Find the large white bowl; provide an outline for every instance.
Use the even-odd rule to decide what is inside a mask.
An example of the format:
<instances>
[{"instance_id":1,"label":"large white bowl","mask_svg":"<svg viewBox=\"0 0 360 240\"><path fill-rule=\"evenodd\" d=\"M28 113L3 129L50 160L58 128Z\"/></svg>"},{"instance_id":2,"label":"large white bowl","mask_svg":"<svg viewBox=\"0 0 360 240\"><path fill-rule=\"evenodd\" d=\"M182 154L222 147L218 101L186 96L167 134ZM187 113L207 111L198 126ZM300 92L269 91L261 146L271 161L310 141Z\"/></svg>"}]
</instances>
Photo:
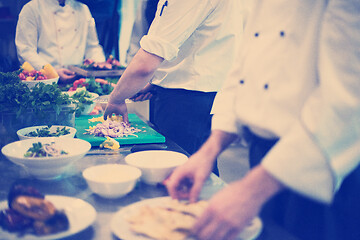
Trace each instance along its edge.
<instances>
[{"instance_id":1,"label":"large white bowl","mask_svg":"<svg viewBox=\"0 0 360 240\"><path fill-rule=\"evenodd\" d=\"M29 174L39 179L52 179L60 177L71 165L71 163L80 159L90 150L91 144L85 140L72 138L44 137L42 138L36 138L13 142L6 145L2 148L2 154L15 164L22 166L27 170ZM37 142L41 142L42 144L54 142L61 149L67 152L68 154L59 156L51 157L36 157L38 158L25 157L24 155L31 146L32 148L32 144Z\"/></svg>"},{"instance_id":2,"label":"large white bowl","mask_svg":"<svg viewBox=\"0 0 360 240\"><path fill-rule=\"evenodd\" d=\"M94 193L99 195L105 198L118 198L123 196L127 194L133 190L135 186L137 181L141 177L141 172L138 168L123 164L104 164L100 165L94 166L88 168L83 171L83 176L87 182L88 186Z\"/></svg>"},{"instance_id":3,"label":"large white bowl","mask_svg":"<svg viewBox=\"0 0 360 240\"><path fill-rule=\"evenodd\" d=\"M141 180L148 184L155 185L153 184L161 183L168 177L175 168L181 165L187 161L188 157L184 154L177 152L173 151L161 150L151 150L147 151L142 151L129 154L125 158L125 162L130 165L139 168L142 172Z\"/></svg>"},{"instance_id":4,"label":"large white bowl","mask_svg":"<svg viewBox=\"0 0 360 240\"><path fill-rule=\"evenodd\" d=\"M45 84L49 84L58 83L59 77L55 78L54 78L42 80L29 80L31 81L22 80L22 82L26 84L29 89L32 89L36 84L41 82Z\"/></svg>"},{"instance_id":5,"label":"large white bowl","mask_svg":"<svg viewBox=\"0 0 360 240\"><path fill-rule=\"evenodd\" d=\"M40 137L36 137L26 136L26 134L27 134L34 131L36 132L37 129L42 129L49 126L45 125L41 125L43 126L35 126L24 128L21 129L17 131L17 134L20 140L30 139L34 138L38 138ZM68 128L70 132L69 134L58 136L61 138L74 138L74 137L76 133L76 129L72 127L66 126L56 125L52 125L49 130L51 134L52 133L55 133L57 129L58 128L62 129L64 126L67 130Z\"/></svg>"}]
</instances>

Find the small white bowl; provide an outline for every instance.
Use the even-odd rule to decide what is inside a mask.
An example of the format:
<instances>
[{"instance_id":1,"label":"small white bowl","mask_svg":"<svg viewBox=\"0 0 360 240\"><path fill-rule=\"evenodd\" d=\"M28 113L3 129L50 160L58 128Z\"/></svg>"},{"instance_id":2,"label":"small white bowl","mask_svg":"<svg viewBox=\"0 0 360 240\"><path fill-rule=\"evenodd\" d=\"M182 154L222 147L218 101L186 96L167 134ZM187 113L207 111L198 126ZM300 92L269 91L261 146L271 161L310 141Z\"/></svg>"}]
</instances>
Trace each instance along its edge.
<instances>
[{"instance_id":1,"label":"small white bowl","mask_svg":"<svg viewBox=\"0 0 360 240\"><path fill-rule=\"evenodd\" d=\"M35 126L24 128L21 129L17 131L17 134L20 140L30 139L35 138L39 138L37 137L26 136L26 134L27 134L34 131L36 132L37 129L42 129L49 126L45 125L41 125L43 126ZM61 138L74 138L74 137L76 133L76 129L72 127L66 126L56 125L52 125L49 130L51 134L52 133L55 133L57 129L57 128L61 129L65 126L67 130L68 128L70 132L69 134L58 136Z\"/></svg>"},{"instance_id":2,"label":"small white bowl","mask_svg":"<svg viewBox=\"0 0 360 240\"><path fill-rule=\"evenodd\" d=\"M184 154L177 152L173 151L161 150L151 150L147 151L142 151L129 154L125 158L125 162L130 165L139 168L142 172L141 180L148 184L154 185L158 183L162 183L171 173L175 168L181 165L187 161L188 157Z\"/></svg>"},{"instance_id":3,"label":"small white bowl","mask_svg":"<svg viewBox=\"0 0 360 240\"><path fill-rule=\"evenodd\" d=\"M123 164L103 164L101 165L93 166L88 168L83 171L83 175L89 187L94 193L99 195L103 197L112 199L121 197L127 194L133 190L135 186L137 181L141 177L141 172L138 168Z\"/></svg>"},{"instance_id":4,"label":"small white bowl","mask_svg":"<svg viewBox=\"0 0 360 240\"><path fill-rule=\"evenodd\" d=\"M91 144L85 140L74 138L45 137L44 137L42 138L36 138L13 142L6 145L1 149L3 155L7 157L12 162L25 168L29 174L39 179L45 180L57 178L66 172L72 163L82 158L91 148ZM49 157L25 157L24 155L33 144L33 143L41 142L42 144L54 142L62 150L66 151L69 154Z\"/></svg>"},{"instance_id":5,"label":"small white bowl","mask_svg":"<svg viewBox=\"0 0 360 240\"><path fill-rule=\"evenodd\" d=\"M22 82L26 84L29 89L32 89L36 84L41 82L45 84L49 84L58 83L59 77L55 78L54 78L42 80L29 80L31 81L22 80Z\"/></svg>"}]
</instances>

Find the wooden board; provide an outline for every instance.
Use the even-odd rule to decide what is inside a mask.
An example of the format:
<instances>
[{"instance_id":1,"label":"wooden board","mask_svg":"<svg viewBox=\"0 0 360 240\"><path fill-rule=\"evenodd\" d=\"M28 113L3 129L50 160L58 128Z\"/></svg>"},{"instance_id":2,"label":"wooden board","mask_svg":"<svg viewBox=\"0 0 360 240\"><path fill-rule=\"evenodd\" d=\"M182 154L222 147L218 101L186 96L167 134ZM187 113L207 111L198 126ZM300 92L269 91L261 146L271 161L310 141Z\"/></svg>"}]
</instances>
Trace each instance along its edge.
<instances>
[{"instance_id":1,"label":"wooden board","mask_svg":"<svg viewBox=\"0 0 360 240\"><path fill-rule=\"evenodd\" d=\"M72 71L79 75L86 77L118 77L122 75L125 69L125 68L120 69L108 70L90 70L84 69L79 66L73 65L68 66L68 69Z\"/></svg>"},{"instance_id":2,"label":"wooden board","mask_svg":"<svg viewBox=\"0 0 360 240\"><path fill-rule=\"evenodd\" d=\"M165 143L165 137L156 131L143 121L135 114L129 114L129 121L132 126L143 131L136 133L137 136L130 136L118 138L115 138L121 145L134 144ZM104 137L99 137L92 135L84 134L89 127L90 126L94 126L101 122L89 122L88 120L92 118L101 116L103 115L83 115L76 118L75 121L75 127L77 131L76 137L87 141L93 146L98 146L107 139Z\"/></svg>"}]
</instances>

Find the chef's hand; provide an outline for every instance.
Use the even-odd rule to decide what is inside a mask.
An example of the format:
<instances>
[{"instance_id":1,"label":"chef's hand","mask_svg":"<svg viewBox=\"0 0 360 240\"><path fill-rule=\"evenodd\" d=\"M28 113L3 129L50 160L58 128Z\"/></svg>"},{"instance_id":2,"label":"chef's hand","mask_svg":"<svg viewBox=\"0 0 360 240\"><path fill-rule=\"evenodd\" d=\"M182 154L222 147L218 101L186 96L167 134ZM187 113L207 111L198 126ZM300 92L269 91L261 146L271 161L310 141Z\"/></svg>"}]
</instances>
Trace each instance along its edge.
<instances>
[{"instance_id":1,"label":"chef's hand","mask_svg":"<svg viewBox=\"0 0 360 240\"><path fill-rule=\"evenodd\" d=\"M213 161L209 160L207 156L201 151L198 151L190 157L186 163L176 168L170 176L164 182L165 185L171 197L175 199L187 199L191 202L196 202L197 200L203 185L212 171Z\"/></svg>"},{"instance_id":2,"label":"chef's hand","mask_svg":"<svg viewBox=\"0 0 360 240\"><path fill-rule=\"evenodd\" d=\"M106 107L105 111L104 112L104 119L106 120L109 115L110 118L113 114L118 115L122 115L123 119L124 122L129 123L128 116L127 107L125 102L118 104L116 104L109 102Z\"/></svg>"},{"instance_id":3,"label":"chef's hand","mask_svg":"<svg viewBox=\"0 0 360 240\"><path fill-rule=\"evenodd\" d=\"M130 99L135 102L139 101L143 101L148 100L153 96L153 94L151 90L153 89L153 85L149 83L148 83L145 87L132 97Z\"/></svg>"},{"instance_id":4,"label":"chef's hand","mask_svg":"<svg viewBox=\"0 0 360 240\"><path fill-rule=\"evenodd\" d=\"M59 82L62 83L68 83L75 79L76 75L76 73L65 68L59 68L61 69L56 69L57 72L59 76Z\"/></svg>"},{"instance_id":5,"label":"chef's hand","mask_svg":"<svg viewBox=\"0 0 360 240\"><path fill-rule=\"evenodd\" d=\"M284 188L277 180L267 173L265 169L261 166L255 168L246 176L242 180L232 183L216 194L209 200L209 204L192 229L193 234L197 239L216 240L224 239L229 240L235 239L242 230L258 215L263 204L271 198L271 197Z\"/></svg>"}]
</instances>

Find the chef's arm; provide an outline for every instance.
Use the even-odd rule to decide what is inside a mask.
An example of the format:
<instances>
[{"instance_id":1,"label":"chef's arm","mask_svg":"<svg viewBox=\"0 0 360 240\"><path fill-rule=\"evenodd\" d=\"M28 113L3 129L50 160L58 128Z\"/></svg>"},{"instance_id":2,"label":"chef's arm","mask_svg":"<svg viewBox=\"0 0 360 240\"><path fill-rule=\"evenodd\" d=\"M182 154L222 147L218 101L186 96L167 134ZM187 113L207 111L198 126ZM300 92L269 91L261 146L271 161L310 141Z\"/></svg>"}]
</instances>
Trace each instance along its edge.
<instances>
[{"instance_id":1,"label":"chef's arm","mask_svg":"<svg viewBox=\"0 0 360 240\"><path fill-rule=\"evenodd\" d=\"M37 52L37 48L38 42L37 38L38 34L38 29L34 15L29 8L24 7L21 13L20 13L16 29L16 33L15 40L17 51L20 63L22 63L26 61L30 63L35 69L41 69L44 65L48 63L47 61L40 56Z\"/></svg>"},{"instance_id":2,"label":"chef's arm","mask_svg":"<svg viewBox=\"0 0 360 240\"><path fill-rule=\"evenodd\" d=\"M87 38L85 54L84 58L87 59L91 59L95 61L96 62L102 62L106 61L103 49L99 43L98 36L96 31L95 22L93 18L91 17L89 21L88 30L88 34Z\"/></svg>"},{"instance_id":3,"label":"chef's arm","mask_svg":"<svg viewBox=\"0 0 360 240\"><path fill-rule=\"evenodd\" d=\"M360 18L356 6L360 4L355 0L350 0L340 4L329 4L321 29L321 33L319 38L318 75L320 85L309 97L303 106L301 117L281 139L265 158L261 164L278 179L296 191L310 197L327 203L331 202L343 179L353 171L360 163L360 133L359 129L360 115L360 98L359 69L360 59L359 55L360 43Z\"/></svg>"},{"instance_id":4,"label":"chef's arm","mask_svg":"<svg viewBox=\"0 0 360 240\"><path fill-rule=\"evenodd\" d=\"M129 98L133 96L145 87L149 82L157 69L164 59L163 58L145 51L141 48L134 57L128 66L119 80L115 88L110 95L109 104L121 104L125 102L125 99Z\"/></svg>"}]
</instances>

